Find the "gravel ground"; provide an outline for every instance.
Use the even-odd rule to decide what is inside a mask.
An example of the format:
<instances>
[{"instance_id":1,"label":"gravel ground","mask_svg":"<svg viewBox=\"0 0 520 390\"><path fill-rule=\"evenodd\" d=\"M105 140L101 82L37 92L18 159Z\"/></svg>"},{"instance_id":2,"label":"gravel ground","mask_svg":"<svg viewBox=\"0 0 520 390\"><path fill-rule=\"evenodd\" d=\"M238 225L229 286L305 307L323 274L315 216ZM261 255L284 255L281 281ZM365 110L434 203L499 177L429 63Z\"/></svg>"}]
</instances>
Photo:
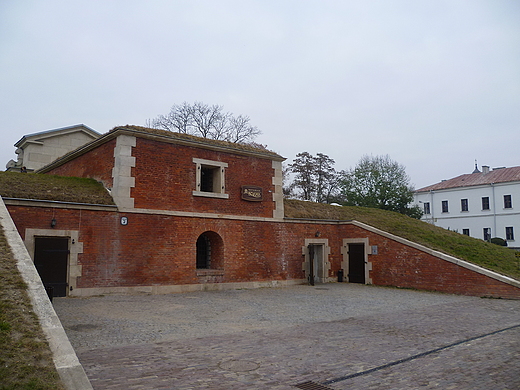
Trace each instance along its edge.
<instances>
[{"instance_id":1,"label":"gravel ground","mask_svg":"<svg viewBox=\"0 0 520 390\"><path fill-rule=\"evenodd\" d=\"M520 389L520 301L489 299L342 283L324 285L250 290L238 290L161 295L111 296L55 299L55 308L95 390L194 389L228 390L361 389L450 389L465 390Z\"/></svg>"},{"instance_id":2,"label":"gravel ground","mask_svg":"<svg viewBox=\"0 0 520 390\"><path fill-rule=\"evenodd\" d=\"M426 307L439 304L461 302L482 302L480 298L352 284L341 284L333 283L314 287L304 285L285 288L267 288L187 293L163 295L113 295L85 298L55 298L54 305L73 345L78 350L110 346L167 341L228 334L248 330L272 329L322 321L332 321L389 312Z\"/></svg>"}]
</instances>

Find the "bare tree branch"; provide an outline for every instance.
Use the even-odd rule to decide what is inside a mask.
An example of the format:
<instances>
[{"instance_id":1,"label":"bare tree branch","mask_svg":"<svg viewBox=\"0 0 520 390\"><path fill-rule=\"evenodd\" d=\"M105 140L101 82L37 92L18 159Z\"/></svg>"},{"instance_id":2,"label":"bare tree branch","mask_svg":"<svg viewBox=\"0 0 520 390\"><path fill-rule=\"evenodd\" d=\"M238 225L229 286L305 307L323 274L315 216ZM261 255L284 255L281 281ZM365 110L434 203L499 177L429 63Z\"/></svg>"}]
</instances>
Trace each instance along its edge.
<instances>
[{"instance_id":1,"label":"bare tree branch","mask_svg":"<svg viewBox=\"0 0 520 390\"><path fill-rule=\"evenodd\" d=\"M180 105L172 105L170 112L166 115L160 115L156 118L151 120L147 120L147 125L151 127L156 128L190 134L212 139L223 140L236 143L252 143L261 132L257 127L250 125L250 117L240 115L236 117L229 113L223 111L223 107L219 105L214 105L210 106L201 102L196 102L191 105L185 102Z\"/></svg>"}]
</instances>

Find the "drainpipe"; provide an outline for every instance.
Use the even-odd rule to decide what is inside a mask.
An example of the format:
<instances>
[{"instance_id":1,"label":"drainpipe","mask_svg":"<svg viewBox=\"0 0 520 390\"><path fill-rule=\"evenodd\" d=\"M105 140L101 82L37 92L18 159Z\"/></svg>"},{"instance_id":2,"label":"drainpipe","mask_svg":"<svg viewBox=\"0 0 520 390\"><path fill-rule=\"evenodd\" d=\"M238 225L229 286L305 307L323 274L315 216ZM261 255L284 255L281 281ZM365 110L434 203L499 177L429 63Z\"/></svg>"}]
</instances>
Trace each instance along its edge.
<instances>
[{"instance_id":1,"label":"drainpipe","mask_svg":"<svg viewBox=\"0 0 520 390\"><path fill-rule=\"evenodd\" d=\"M491 183L492 190L493 206L493 230L490 238L495 237L497 237L496 218L497 217L496 213L495 194L495 184L493 183Z\"/></svg>"},{"instance_id":2,"label":"drainpipe","mask_svg":"<svg viewBox=\"0 0 520 390\"><path fill-rule=\"evenodd\" d=\"M432 224L435 225L434 209L433 194L433 190L430 190L431 201L430 204L430 209L432 221Z\"/></svg>"}]
</instances>

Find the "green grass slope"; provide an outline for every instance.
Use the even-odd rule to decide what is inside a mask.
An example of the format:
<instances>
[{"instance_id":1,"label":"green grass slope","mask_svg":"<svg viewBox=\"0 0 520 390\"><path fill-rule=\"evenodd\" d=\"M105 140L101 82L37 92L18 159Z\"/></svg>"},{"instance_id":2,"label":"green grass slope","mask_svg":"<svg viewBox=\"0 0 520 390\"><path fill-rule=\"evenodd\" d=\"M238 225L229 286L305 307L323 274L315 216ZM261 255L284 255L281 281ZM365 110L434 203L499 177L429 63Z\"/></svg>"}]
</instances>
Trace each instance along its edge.
<instances>
[{"instance_id":1,"label":"green grass slope","mask_svg":"<svg viewBox=\"0 0 520 390\"><path fill-rule=\"evenodd\" d=\"M33 311L27 292L27 287L17 268L1 227L0 228L0 390L16 390L20 389L29 390L59 390L64 388L52 360L52 354L36 316Z\"/></svg>"},{"instance_id":2,"label":"green grass slope","mask_svg":"<svg viewBox=\"0 0 520 390\"><path fill-rule=\"evenodd\" d=\"M321 219L334 220L355 220L433 249L467 261L510 277L520 280L520 267L513 250L440 228L419 220L414 219L398 213L373 208L355 207L341 207L295 200L285 200L285 215L289 218Z\"/></svg>"},{"instance_id":3,"label":"green grass slope","mask_svg":"<svg viewBox=\"0 0 520 390\"><path fill-rule=\"evenodd\" d=\"M11 198L32 199L83 203L107 205L113 205L114 202L111 196L102 184L92 179L85 178L67 177L42 174L4 172L0 172L0 196Z\"/></svg>"}]
</instances>

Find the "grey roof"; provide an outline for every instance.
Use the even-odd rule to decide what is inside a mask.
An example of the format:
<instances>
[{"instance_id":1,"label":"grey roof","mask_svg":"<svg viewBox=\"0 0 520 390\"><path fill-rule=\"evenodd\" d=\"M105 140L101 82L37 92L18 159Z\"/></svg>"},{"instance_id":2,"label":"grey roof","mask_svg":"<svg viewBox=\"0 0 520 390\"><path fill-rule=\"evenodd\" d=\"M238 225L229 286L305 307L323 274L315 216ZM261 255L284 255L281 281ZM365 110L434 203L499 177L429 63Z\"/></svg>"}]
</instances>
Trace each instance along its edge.
<instances>
[{"instance_id":1,"label":"grey roof","mask_svg":"<svg viewBox=\"0 0 520 390\"><path fill-rule=\"evenodd\" d=\"M17 147L20 146L23 142L28 140L30 138L39 138L43 136L52 136L53 133L65 132L68 130L72 130L78 128L83 128L87 132L97 137L101 136L101 134L87 126L83 124L78 124L65 127L54 129L33 133L25 135L18 141L13 145Z\"/></svg>"}]
</instances>

